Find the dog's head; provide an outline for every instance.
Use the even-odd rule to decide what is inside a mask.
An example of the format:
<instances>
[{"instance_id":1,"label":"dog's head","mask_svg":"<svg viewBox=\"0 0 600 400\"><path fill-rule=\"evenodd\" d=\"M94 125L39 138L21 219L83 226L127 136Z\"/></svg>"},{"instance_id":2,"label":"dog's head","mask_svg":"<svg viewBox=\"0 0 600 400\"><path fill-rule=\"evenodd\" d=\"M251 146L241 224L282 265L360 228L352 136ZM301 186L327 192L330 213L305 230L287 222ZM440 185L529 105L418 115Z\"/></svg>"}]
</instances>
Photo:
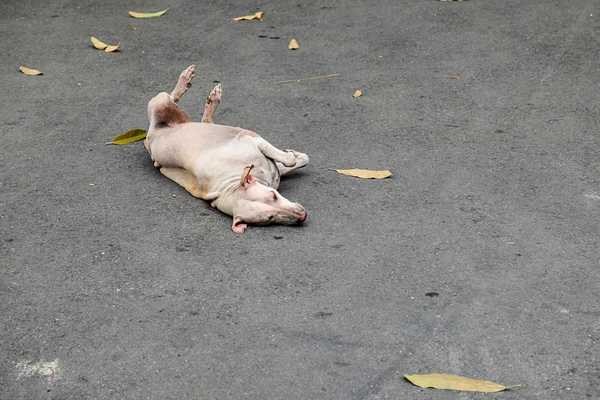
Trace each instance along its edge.
<instances>
[{"instance_id":1,"label":"dog's head","mask_svg":"<svg viewBox=\"0 0 600 400\"><path fill-rule=\"evenodd\" d=\"M307 216L306 210L300 204L291 202L284 197L276 190L262 184L255 179L252 173L253 165L245 168L240 181L237 191L238 197L233 214L233 221L232 230L239 234L243 233L249 224L265 225L268 224L279 224L290 225L304 222Z\"/></svg>"}]
</instances>

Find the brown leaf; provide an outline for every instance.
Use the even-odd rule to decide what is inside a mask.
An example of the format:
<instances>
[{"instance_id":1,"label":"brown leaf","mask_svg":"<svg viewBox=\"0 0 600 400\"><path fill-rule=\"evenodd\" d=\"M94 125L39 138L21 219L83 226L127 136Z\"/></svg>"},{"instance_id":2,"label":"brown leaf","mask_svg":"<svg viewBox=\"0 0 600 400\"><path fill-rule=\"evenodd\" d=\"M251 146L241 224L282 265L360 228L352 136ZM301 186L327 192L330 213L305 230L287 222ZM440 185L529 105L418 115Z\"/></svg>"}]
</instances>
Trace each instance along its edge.
<instances>
[{"instance_id":1,"label":"brown leaf","mask_svg":"<svg viewBox=\"0 0 600 400\"><path fill-rule=\"evenodd\" d=\"M459 80L460 78L459 76L449 75L448 75L443 76L447 79L454 80Z\"/></svg>"},{"instance_id":2,"label":"brown leaf","mask_svg":"<svg viewBox=\"0 0 600 400\"><path fill-rule=\"evenodd\" d=\"M362 94L363 93L359 90L356 90L354 94L353 95L354 98L360 97Z\"/></svg>"},{"instance_id":3,"label":"brown leaf","mask_svg":"<svg viewBox=\"0 0 600 400\"><path fill-rule=\"evenodd\" d=\"M260 11L258 12L257 12L253 15L249 15L238 17L232 19L233 21L248 20L257 20L262 21L262 15L265 13Z\"/></svg>"},{"instance_id":4,"label":"brown leaf","mask_svg":"<svg viewBox=\"0 0 600 400\"><path fill-rule=\"evenodd\" d=\"M291 50L295 50L299 48L300 47L298 43L295 39L292 39L289 43L288 48Z\"/></svg>"},{"instance_id":5,"label":"brown leaf","mask_svg":"<svg viewBox=\"0 0 600 400\"><path fill-rule=\"evenodd\" d=\"M110 142L104 144L115 144L119 145L126 144L141 140L145 138L147 134L145 130L138 128L129 131L123 134L117 136Z\"/></svg>"},{"instance_id":6,"label":"brown leaf","mask_svg":"<svg viewBox=\"0 0 600 400\"><path fill-rule=\"evenodd\" d=\"M167 12L168 8L166 9L161 11L149 13L143 13L131 11L129 11L129 15L132 17L137 18L150 18L157 17L161 16Z\"/></svg>"},{"instance_id":7,"label":"brown leaf","mask_svg":"<svg viewBox=\"0 0 600 400\"><path fill-rule=\"evenodd\" d=\"M388 170L372 170L358 169L338 170L336 169L335 171L341 174L360 178L369 179L382 179L392 176L391 172Z\"/></svg>"},{"instance_id":8,"label":"brown leaf","mask_svg":"<svg viewBox=\"0 0 600 400\"><path fill-rule=\"evenodd\" d=\"M44 74L40 71L36 69L28 68L29 67L20 66L19 69L23 74L28 75L35 76L39 75L43 75Z\"/></svg>"},{"instance_id":9,"label":"brown leaf","mask_svg":"<svg viewBox=\"0 0 600 400\"><path fill-rule=\"evenodd\" d=\"M505 386L489 381L473 379L455 375L441 374L417 374L415 375L405 375L405 378L415 385L424 388L429 388L477 392L498 392L520 386L521 385Z\"/></svg>"}]
</instances>

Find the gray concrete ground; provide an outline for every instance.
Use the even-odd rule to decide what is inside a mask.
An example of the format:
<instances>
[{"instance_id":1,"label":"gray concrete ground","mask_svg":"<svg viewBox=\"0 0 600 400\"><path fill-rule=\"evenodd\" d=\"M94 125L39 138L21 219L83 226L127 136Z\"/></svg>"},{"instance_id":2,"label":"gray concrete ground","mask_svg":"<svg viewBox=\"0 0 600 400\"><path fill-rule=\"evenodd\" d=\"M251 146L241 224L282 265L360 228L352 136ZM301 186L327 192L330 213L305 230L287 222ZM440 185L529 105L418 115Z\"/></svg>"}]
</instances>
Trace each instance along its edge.
<instances>
[{"instance_id":1,"label":"gray concrete ground","mask_svg":"<svg viewBox=\"0 0 600 400\"><path fill-rule=\"evenodd\" d=\"M0 399L600 399L599 147L600 3L592 1L526 0L443 2L431 0L337 1L90 1L59 0L48 2L5 0L0 4L1 72L0 279ZM172 89L181 70L194 62L199 67L194 86L180 104L199 121L204 98L217 80L225 89L216 122L254 129L277 146L308 152L312 164L283 181L281 193L307 207L310 217L302 227L251 227L242 237L230 232L231 219L194 198L153 168L141 142L119 147L103 144L114 136L135 127L147 127L146 102L157 92ZM487 395L416 388L403 378L404 373L450 373L522 386L507 392ZM336 175L330 168L391 169L394 177L380 182ZM111 44L121 43L122 51L110 54L91 48L91 35ZM158 19L134 20L126 11L156 11L168 7L170 11ZM263 83L338 73L336 78L267 86ZM264 11L264 21L230 23L232 17ZM17 71L20 65L39 68L45 75L31 78ZM286 49L293 37L301 44L297 52Z\"/></svg>"}]
</instances>

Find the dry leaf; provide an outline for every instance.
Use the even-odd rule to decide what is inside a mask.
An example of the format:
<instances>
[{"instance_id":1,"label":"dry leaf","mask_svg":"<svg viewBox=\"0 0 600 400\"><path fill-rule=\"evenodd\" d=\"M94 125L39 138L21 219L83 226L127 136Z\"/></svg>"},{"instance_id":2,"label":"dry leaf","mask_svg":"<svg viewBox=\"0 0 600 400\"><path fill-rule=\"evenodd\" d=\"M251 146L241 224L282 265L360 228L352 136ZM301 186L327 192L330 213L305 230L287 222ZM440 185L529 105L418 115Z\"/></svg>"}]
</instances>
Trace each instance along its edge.
<instances>
[{"instance_id":1,"label":"dry leaf","mask_svg":"<svg viewBox=\"0 0 600 400\"><path fill-rule=\"evenodd\" d=\"M459 80L460 78L459 76L447 75L443 77L447 78L445 79L455 80Z\"/></svg>"},{"instance_id":2,"label":"dry leaf","mask_svg":"<svg viewBox=\"0 0 600 400\"><path fill-rule=\"evenodd\" d=\"M292 39L289 43L288 48L291 50L295 50L299 48L299 46L298 42L294 39Z\"/></svg>"},{"instance_id":3,"label":"dry leaf","mask_svg":"<svg viewBox=\"0 0 600 400\"><path fill-rule=\"evenodd\" d=\"M347 170L334 170L339 173L350 176L367 179L382 179L392 176L391 172L388 170L375 170L353 169L349 169Z\"/></svg>"},{"instance_id":4,"label":"dry leaf","mask_svg":"<svg viewBox=\"0 0 600 400\"><path fill-rule=\"evenodd\" d=\"M106 52L113 52L119 49L120 48L120 44L118 44L114 46L108 46L103 50Z\"/></svg>"},{"instance_id":5,"label":"dry leaf","mask_svg":"<svg viewBox=\"0 0 600 400\"><path fill-rule=\"evenodd\" d=\"M354 94L353 95L354 98L360 97L362 94L363 93L359 90L356 90Z\"/></svg>"},{"instance_id":6,"label":"dry leaf","mask_svg":"<svg viewBox=\"0 0 600 400\"><path fill-rule=\"evenodd\" d=\"M92 36L91 39L92 42L94 47L97 49L102 50L106 49L109 46L96 38Z\"/></svg>"},{"instance_id":7,"label":"dry leaf","mask_svg":"<svg viewBox=\"0 0 600 400\"><path fill-rule=\"evenodd\" d=\"M28 68L29 67L20 66L19 69L23 74L28 75L35 76L39 75L43 75L44 74L40 71L36 69Z\"/></svg>"},{"instance_id":8,"label":"dry leaf","mask_svg":"<svg viewBox=\"0 0 600 400\"><path fill-rule=\"evenodd\" d=\"M126 144L138 141L143 139L146 137L147 133L145 130L138 128L129 131L123 134L117 136L110 142L105 143L108 144L115 144L119 145Z\"/></svg>"},{"instance_id":9,"label":"dry leaf","mask_svg":"<svg viewBox=\"0 0 600 400\"><path fill-rule=\"evenodd\" d=\"M233 21L248 20L257 20L262 21L262 15L265 13L260 11L258 13L257 11L254 15L250 15L239 17L237 17L232 19Z\"/></svg>"},{"instance_id":10,"label":"dry leaf","mask_svg":"<svg viewBox=\"0 0 600 400\"><path fill-rule=\"evenodd\" d=\"M106 52L113 52L119 49L120 48L120 44L114 45L115 46L105 44L105 43L92 36L91 40L93 44L96 49L103 50Z\"/></svg>"},{"instance_id":11,"label":"dry leaf","mask_svg":"<svg viewBox=\"0 0 600 400\"><path fill-rule=\"evenodd\" d=\"M424 388L446 389L451 390L478 392L498 392L520 386L521 385L505 386L489 381L473 379L455 375L441 374L417 374L415 375L405 375L405 378L415 385Z\"/></svg>"},{"instance_id":12,"label":"dry leaf","mask_svg":"<svg viewBox=\"0 0 600 400\"><path fill-rule=\"evenodd\" d=\"M168 8L166 9L161 11L150 13L143 13L131 11L129 11L129 15L132 17L137 18L150 18L157 17L161 16L167 12Z\"/></svg>"}]
</instances>

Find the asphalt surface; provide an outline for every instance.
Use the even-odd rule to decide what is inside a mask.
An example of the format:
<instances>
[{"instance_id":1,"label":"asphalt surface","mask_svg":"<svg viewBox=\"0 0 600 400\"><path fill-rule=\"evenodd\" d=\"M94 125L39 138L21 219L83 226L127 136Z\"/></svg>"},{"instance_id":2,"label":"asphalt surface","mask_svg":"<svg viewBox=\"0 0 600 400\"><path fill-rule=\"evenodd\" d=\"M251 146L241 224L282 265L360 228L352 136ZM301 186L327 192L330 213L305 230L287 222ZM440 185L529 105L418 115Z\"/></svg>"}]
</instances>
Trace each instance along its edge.
<instances>
[{"instance_id":1,"label":"asphalt surface","mask_svg":"<svg viewBox=\"0 0 600 400\"><path fill-rule=\"evenodd\" d=\"M87 2L60 0L49 2L5 0L0 4L0 88L0 157L0 399L600 399L599 151L600 3L581 0L535 0L442 2L433 0L335 1L121 1ZM310 215L302 227L250 227L242 237L231 232L231 218L194 198L154 169L141 142L123 146L104 145L116 135L136 127L147 128L146 103L156 93L173 89L180 71L194 62L198 67L194 85L180 104L197 121L213 81L222 81L224 93L215 122L253 129L278 147L309 153L311 165L282 181L281 194L304 205ZM404 379L404 373L450 373L521 387L495 395L417 388ZM386 180L362 180L336 174L331 168L391 169L393 176ZM89 36L123 47L120 52L106 53L92 48ZM157 11L169 7L161 18L139 20L128 17L127 11ZM264 10L263 21L230 22L231 18ZM270 86L266 83L331 74L340 76ZM43 71L37 78L19 73L20 64ZM291 52L286 45L294 37L301 48Z\"/></svg>"}]
</instances>

